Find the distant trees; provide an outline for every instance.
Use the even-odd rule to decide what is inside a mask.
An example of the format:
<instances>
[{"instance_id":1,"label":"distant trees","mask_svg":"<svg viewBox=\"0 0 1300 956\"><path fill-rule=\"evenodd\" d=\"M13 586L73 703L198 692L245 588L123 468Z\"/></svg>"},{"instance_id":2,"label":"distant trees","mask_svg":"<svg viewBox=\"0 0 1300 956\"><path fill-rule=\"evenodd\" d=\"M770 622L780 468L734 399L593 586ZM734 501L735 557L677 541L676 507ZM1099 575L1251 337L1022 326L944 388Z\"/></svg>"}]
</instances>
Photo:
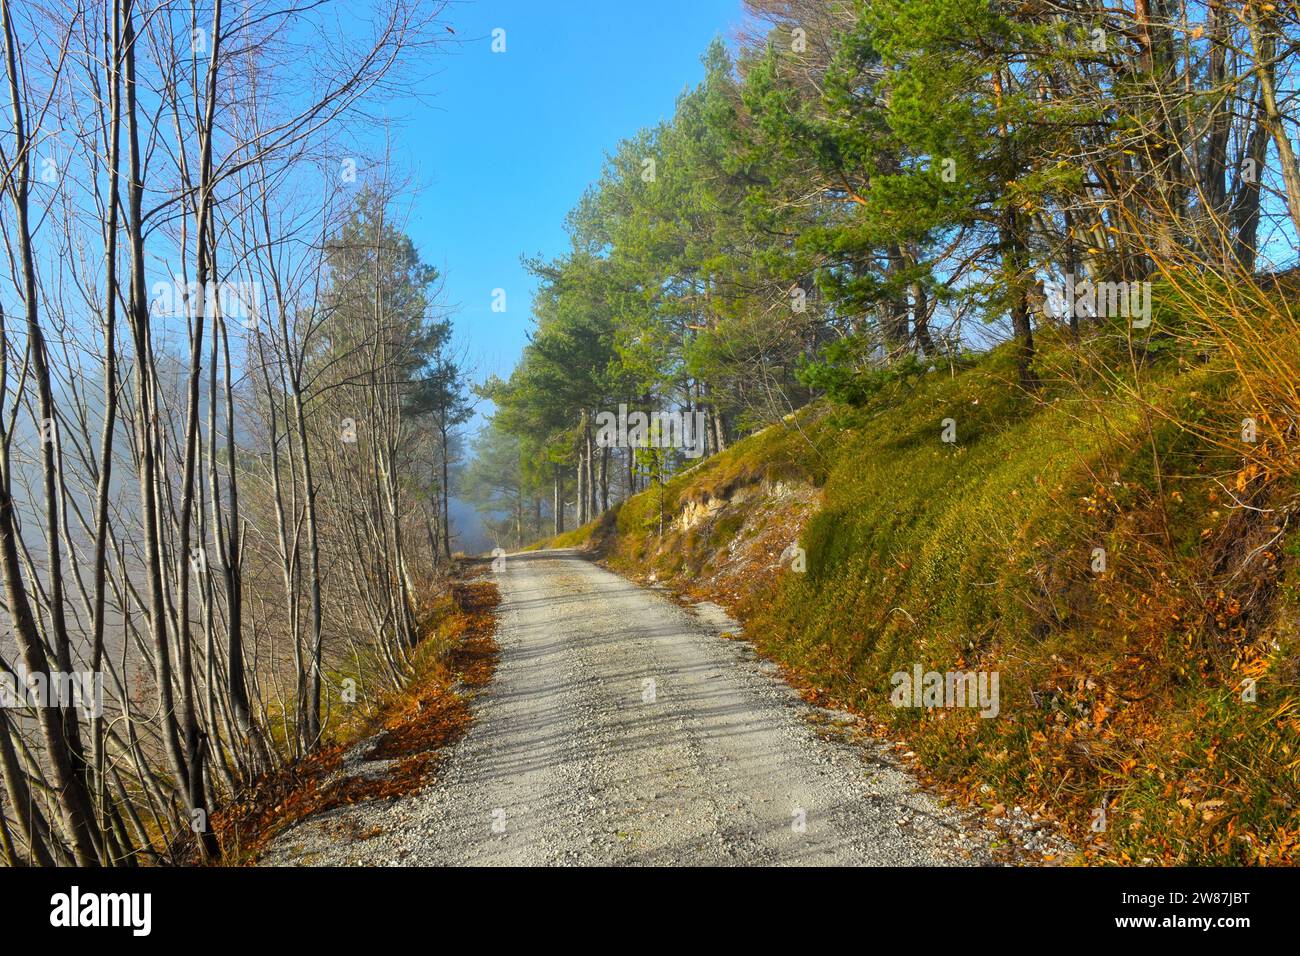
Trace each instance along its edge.
<instances>
[{"instance_id":1,"label":"distant trees","mask_svg":"<svg viewBox=\"0 0 1300 956\"><path fill-rule=\"evenodd\" d=\"M440 513L431 516L430 527L434 541L441 539L442 560L449 561L452 556L450 524L450 504L454 481L452 468L455 458L459 435L457 429L471 419L474 407L469 397L466 371L459 358L450 353L450 323L444 320L434 327L435 335L429 362L424 376L417 388L414 410L417 414L427 415L434 433L434 440L429 444L436 452L436 471L429 475L430 487L436 488L435 511L440 498ZM435 526L441 534L432 531Z\"/></svg>"},{"instance_id":2,"label":"distant trees","mask_svg":"<svg viewBox=\"0 0 1300 956\"><path fill-rule=\"evenodd\" d=\"M437 410L465 402L459 376L449 373L449 327L433 315L434 279L393 220L393 196L336 146L367 98L399 88L410 55L429 48L440 3L398 2L348 8L356 30L334 37L328 58L307 53L334 21L327 5L274 7L224 0L182 5L126 0L27 6L0 0L6 108L0 127L0 226L9 254L0 266L0 564L8 631L0 641L0 858L12 865L63 863L115 866L220 850L209 819L215 806L279 762L319 745L329 702L327 669L353 642L373 650L394 680L415 637L421 597L439 559L423 529L445 519L445 487L422 453L439 441Z\"/></svg>"},{"instance_id":3,"label":"distant trees","mask_svg":"<svg viewBox=\"0 0 1300 956\"><path fill-rule=\"evenodd\" d=\"M490 425L478 432L473 449L473 455L460 483L461 493L483 513L485 525L499 547L516 549L546 534L541 525L541 485L534 476L525 474L525 462L519 438L497 427Z\"/></svg>"},{"instance_id":4,"label":"distant trees","mask_svg":"<svg viewBox=\"0 0 1300 956\"><path fill-rule=\"evenodd\" d=\"M588 440L593 413L627 402L644 409L705 413L710 452L750 428L775 421L820 391L852 398L885 369L923 369L966 347L1008 337L1017 340L1021 386L1037 389L1035 330L1059 322L1079 335L1084 324L1109 317L1074 308L1053 310L1050 288L1140 283L1171 262L1224 274L1295 264L1300 176L1295 144L1300 14L1294 4L1193 2L1003 4L984 0L746 0L753 20L735 63L717 42L704 55L704 80L680 96L673 118L619 143L599 180L569 216L572 253L536 267L543 281L536 308L537 330L513 376L487 389L498 406L497 425L522 439L521 454L577 486L579 522L601 511L596 472L611 457L626 463L625 492L647 480L635 449L593 449ZM668 470L687 460L669 448Z\"/></svg>"}]
</instances>

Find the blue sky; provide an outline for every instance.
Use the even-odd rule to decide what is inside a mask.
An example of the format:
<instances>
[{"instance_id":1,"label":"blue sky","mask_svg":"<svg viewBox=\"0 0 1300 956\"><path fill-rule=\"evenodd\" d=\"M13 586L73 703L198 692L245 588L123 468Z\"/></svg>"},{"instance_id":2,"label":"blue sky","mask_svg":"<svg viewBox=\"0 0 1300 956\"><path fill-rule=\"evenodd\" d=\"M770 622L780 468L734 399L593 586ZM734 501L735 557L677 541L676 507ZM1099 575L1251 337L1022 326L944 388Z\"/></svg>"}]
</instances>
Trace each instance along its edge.
<instances>
[{"instance_id":1,"label":"blue sky","mask_svg":"<svg viewBox=\"0 0 1300 956\"><path fill-rule=\"evenodd\" d=\"M476 382L493 373L508 375L525 344L533 282L520 264L520 255L555 255L568 249L563 218L599 174L605 155L623 138L670 115L679 92L702 79L701 54L716 35L730 43L743 19L741 0L553 0L482 0L452 3L446 16L460 43L450 45L422 90L428 104L407 111L396 141L396 158L423 186L411 205L408 229L425 260L444 272L446 303L453 307L458 341L467 347ZM505 29L506 53L491 52L491 33L495 27ZM491 311L492 291L506 289L506 313Z\"/></svg>"}]
</instances>

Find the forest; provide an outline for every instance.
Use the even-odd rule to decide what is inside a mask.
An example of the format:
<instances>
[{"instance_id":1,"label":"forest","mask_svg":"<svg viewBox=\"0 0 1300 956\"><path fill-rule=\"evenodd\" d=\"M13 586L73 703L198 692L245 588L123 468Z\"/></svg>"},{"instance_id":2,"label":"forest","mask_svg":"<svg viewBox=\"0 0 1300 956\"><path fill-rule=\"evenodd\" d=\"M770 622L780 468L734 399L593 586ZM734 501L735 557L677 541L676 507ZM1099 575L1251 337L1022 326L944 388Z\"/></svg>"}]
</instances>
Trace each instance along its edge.
<instances>
[{"instance_id":1,"label":"forest","mask_svg":"<svg viewBox=\"0 0 1300 956\"><path fill-rule=\"evenodd\" d=\"M452 557L447 514L451 435L469 417L469 394L439 299L440 275L421 260L403 228L402 183L384 151L355 134L382 102L409 89L415 65L435 47L440 3L349 4L349 31L337 35L339 10L291 4L109 1L2 5L6 107L0 133L5 257L0 302L0 559L6 627L0 650L6 700L0 710L0 855L9 865L132 865L216 858L220 851L211 816L262 776L320 748L340 707L405 682L426 609ZM332 36L329 57L308 57L322 35ZM54 675L91 675L85 685L54 684Z\"/></svg>"},{"instance_id":2,"label":"forest","mask_svg":"<svg viewBox=\"0 0 1300 956\"><path fill-rule=\"evenodd\" d=\"M746 0L751 23L734 51L718 41L704 53L705 80L680 95L673 117L616 144L596 182L568 216L571 252L529 265L540 283L532 338L513 374L480 387L497 408L466 479L472 494L500 519L498 532L512 546L582 524L689 461L646 442L605 448L593 439L597 415L620 408L705 414L709 454L792 413L816 397L857 404L887 383L955 364L1013 340L1020 386L1032 393L1050 373L1037 362L1039 330L1063 329L1078 341L1108 335L1153 283L1241 283L1246 298L1267 297L1256 285L1295 266L1300 212L1300 172L1295 149L1297 11L1294 4L1136 1L1130 4L964 0ZM1194 337L1205 328L1154 328L1135 315L1125 336L1150 355L1172 336ZM1285 318L1265 339L1294 329Z\"/></svg>"}]
</instances>

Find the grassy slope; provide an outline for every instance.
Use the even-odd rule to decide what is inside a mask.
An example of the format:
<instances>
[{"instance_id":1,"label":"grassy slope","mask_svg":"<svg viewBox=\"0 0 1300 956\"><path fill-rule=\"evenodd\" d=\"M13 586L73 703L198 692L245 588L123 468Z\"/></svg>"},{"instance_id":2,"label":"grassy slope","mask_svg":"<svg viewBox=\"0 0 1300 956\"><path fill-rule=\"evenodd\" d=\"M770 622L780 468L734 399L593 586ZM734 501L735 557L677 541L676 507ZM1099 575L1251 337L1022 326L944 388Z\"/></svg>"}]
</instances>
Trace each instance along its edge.
<instances>
[{"instance_id":1,"label":"grassy slope","mask_svg":"<svg viewBox=\"0 0 1300 956\"><path fill-rule=\"evenodd\" d=\"M562 547L601 538L613 566L719 598L740 614L748 637L812 692L876 718L885 731L908 740L933 780L987 807L1015 803L1056 816L1092 859L1164 862L1290 862L1299 836L1296 645L1289 621L1295 604L1295 539L1269 544L1284 527L1269 513L1233 507L1227 488L1259 508L1277 503L1286 491L1237 474L1241 459L1141 410L1102 379L1046 388L1037 402L1015 388L1009 352L996 352L961 373L934 372L893 384L861 409L805 409L798 427L771 428L624 504L613 516L549 543ZM820 490L820 508L801 531L808 571L733 568L726 589L709 576L753 533L756 499L721 510L685 533L672 523L687 503L722 497L765 480L806 481ZM1001 714L987 720L968 710L896 709L889 702L891 674L917 663L927 670L995 670L1000 674ZM1223 377L1168 362L1149 376L1153 393L1187 420L1228 405ZM1071 365L1070 352L1048 347L1041 365L1049 379ZM1239 682L1257 677L1257 701L1242 701ZM939 441L944 418L956 420L957 443ZM1093 571L1094 547L1106 549L1106 572ZM1199 422L1230 434L1233 421L1225 410L1222 422ZM1091 829L1104 806L1105 832Z\"/></svg>"}]
</instances>

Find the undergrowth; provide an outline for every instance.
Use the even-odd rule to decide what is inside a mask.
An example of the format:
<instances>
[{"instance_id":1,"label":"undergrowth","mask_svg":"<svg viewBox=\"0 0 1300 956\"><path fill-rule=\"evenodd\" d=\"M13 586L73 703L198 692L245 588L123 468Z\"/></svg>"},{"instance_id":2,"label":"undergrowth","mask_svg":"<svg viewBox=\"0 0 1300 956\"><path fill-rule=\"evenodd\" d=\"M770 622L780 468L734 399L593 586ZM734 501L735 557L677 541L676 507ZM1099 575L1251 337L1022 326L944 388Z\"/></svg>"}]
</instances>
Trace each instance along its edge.
<instances>
[{"instance_id":1,"label":"undergrowth","mask_svg":"<svg viewBox=\"0 0 1300 956\"><path fill-rule=\"evenodd\" d=\"M413 651L411 679L400 689L334 712L327 743L304 758L259 778L240 798L214 812L211 825L221 847L220 865L252 864L278 834L299 821L333 808L382 799L394 799L417 790L430 780L446 748L465 734L471 719L466 691L487 685L495 667L497 651L493 610L500 600L496 585L487 580L456 581L427 613L419 644ZM369 741L361 761L392 761L383 774L358 776L341 772L344 755L359 743Z\"/></svg>"},{"instance_id":2,"label":"undergrowth","mask_svg":"<svg viewBox=\"0 0 1300 956\"><path fill-rule=\"evenodd\" d=\"M1036 369L1045 384L1036 395L1018 388L1014 352L998 349L973 365L873 381L857 406L817 404L629 500L611 514L548 545L600 545L613 567L724 601L744 620L746 635L813 697L872 716L883 733L906 740L932 781L961 800L993 808L1014 803L1057 819L1088 861L1181 864L1292 864L1300 834L1300 689L1293 618L1300 592L1300 540L1292 526L1298 491L1293 471L1261 465L1259 444L1243 444L1241 378L1180 336L1163 332L1136 343L1120 330L1103 330L1084 346L1045 333ZM821 507L801 531L807 572L754 573L736 594L712 595L697 586L704 563L744 530L742 507L726 508L687 531L677 519L688 506L783 481L805 481L820 489ZM891 675L918 664L926 671L996 671L1001 682L999 716L986 719L973 709L897 708L890 704ZM1155 327L1177 328L1168 314Z\"/></svg>"}]
</instances>

